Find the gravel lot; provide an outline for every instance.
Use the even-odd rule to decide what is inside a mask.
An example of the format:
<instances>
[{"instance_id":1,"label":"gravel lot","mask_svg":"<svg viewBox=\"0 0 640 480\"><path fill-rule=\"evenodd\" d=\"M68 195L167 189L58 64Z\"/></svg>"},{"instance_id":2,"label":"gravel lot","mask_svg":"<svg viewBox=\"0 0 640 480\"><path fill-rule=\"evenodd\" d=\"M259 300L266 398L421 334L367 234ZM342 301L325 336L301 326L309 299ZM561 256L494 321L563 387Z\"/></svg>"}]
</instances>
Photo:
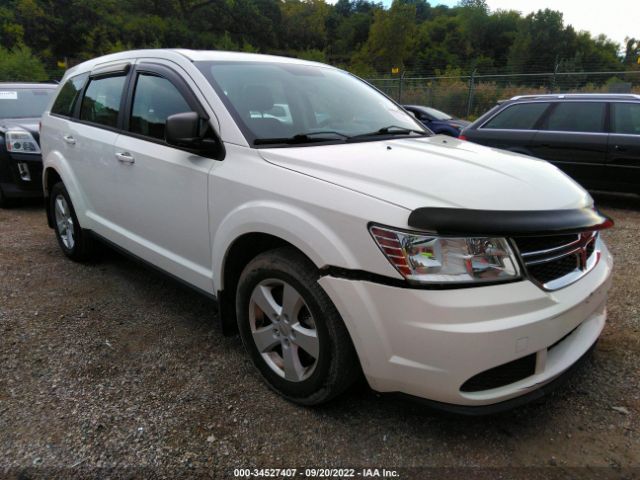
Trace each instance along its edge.
<instances>
[{"instance_id":1,"label":"gravel lot","mask_svg":"<svg viewBox=\"0 0 640 480\"><path fill-rule=\"evenodd\" d=\"M542 401L495 417L470 418L445 415L394 397L377 395L363 385L321 409L301 408L286 402L265 387L246 358L238 337L224 338L215 327L214 303L159 274L107 249L99 262L89 265L75 264L62 256L39 203L0 210L0 477L16 478L121 477L131 478L208 476L214 479L232 475L234 467L488 467L511 468L499 474L533 478L563 475L636 478L640 470L640 196L594 195L601 208L616 220L616 228L604 234L616 260L614 287L609 302L609 320L591 362L565 387ZM449 478L479 470L433 470ZM425 473L407 469L400 478L426 478ZM483 471L490 478L498 478L497 471Z\"/></svg>"}]
</instances>

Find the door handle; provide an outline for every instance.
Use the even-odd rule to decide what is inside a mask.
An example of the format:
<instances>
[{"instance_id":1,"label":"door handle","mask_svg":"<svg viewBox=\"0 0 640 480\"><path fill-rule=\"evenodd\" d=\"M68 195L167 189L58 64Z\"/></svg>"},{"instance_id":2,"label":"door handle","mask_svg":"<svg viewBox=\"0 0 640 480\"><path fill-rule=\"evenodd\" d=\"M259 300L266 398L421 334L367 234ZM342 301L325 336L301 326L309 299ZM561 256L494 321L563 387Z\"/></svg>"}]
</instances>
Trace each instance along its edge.
<instances>
[{"instance_id":1,"label":"door handle","mask_svg":"<svg viewBox=\"0 0 640 480\"><path fill-rule=\"evenodd\" d=\"M64 134L63 139L67 144L71 145L75 145L76 143L76 141L74 137L70 135L65 135Z\"/></svg>"},{"instance_id":2,"label":"door handle","mask_svg":"<svg viewBox=\"0 0 640 480\"><path fill-rule=\"evenodd\" d=\"M128 152L117 152L115 155L118 161L122 163L131 164L133 164L135 161L134 157Z\"/></svg>"},{"instance_id":3,"label":"door handle","mask_svg":"<svg viewBox=\"0 0 640 480\"><path fill-rule=\"evenodd\" d=\"M614 148L614 150L621 152L622 152L626 151L626 147L619 145L615 145Z\"/></svg>"}]
</instances>

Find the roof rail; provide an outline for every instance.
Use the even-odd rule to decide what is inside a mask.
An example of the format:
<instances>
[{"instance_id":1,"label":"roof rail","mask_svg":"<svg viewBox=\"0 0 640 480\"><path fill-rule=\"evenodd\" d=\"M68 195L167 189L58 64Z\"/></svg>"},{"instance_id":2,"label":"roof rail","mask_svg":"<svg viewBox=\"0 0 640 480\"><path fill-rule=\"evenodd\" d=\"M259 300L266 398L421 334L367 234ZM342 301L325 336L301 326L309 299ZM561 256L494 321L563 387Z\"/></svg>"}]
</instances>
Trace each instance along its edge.
<instances>
[{"instance_id":1,"label":"roof rail","mask_svg":"<svg viewBox=\"0 0 640 480\"><path fill-rule=\"evenodd\" d=\"M603 93L562 93L558 94L550 94L520 95L512 97L510 100L514 100L536 98L560 98L558 99L567 98L594 98L598 97L603 98L615 98L640 99L640 95L636 94Z\"/></svg>"}]
</instances>

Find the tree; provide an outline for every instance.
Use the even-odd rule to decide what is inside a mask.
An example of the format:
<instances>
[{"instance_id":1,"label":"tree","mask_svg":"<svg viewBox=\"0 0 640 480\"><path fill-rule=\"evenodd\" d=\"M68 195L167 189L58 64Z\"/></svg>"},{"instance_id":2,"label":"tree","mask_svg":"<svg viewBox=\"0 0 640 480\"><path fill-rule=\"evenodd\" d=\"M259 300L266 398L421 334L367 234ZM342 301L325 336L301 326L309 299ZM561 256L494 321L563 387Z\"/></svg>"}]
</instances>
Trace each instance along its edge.
<instances>
[{"instance_id":1,"label":"tree","mask_svg":"<svg viewBox=\"0 0 640 480\"><path fill-rule=\"evenodd\" d=\"M637 69L640 56L640 40L633 38L626 38L626 46L624 58L623 62L626 67L631 68Z\"/></svg>"},{"instance_id":2,"label":"tree","mask_svg":"<svg viewBox=\"0 0 640 480\"><path fill-rule=\"evenodd\" d=\"M508 65L512 71L524 73L547 72L554 71L558 58L567 58L565 46L573 31L567 32L564 27L563 16L560 12L545 9L528 15L520 25L509 53Z\"/></svg>"},{"instance_id":3,"label":"tree","mask_svg":"<svg viewBox=\"0 0 640 480\"><path fill-rule=\"evenodd\" d=\"M283 46L290 49L299 49L303 50L314 49L324 49L327 41L327 37L326 22L329 16L330 8L323 0L285 0L281 3L282 25L282 32Z\"/></svg>"},{"instance_id":4,"label":"tree","mask_svg":"<svg viewBox=\"0 0 640 480\"><path fill-rule=\"evenodd\" d=\"M415 25L415 6L406 4L401 1L395 0L388 11L379 10L374 13L374 21L371 27L367 41L355 59L355 62L363 62L365 58L370 60L378 71L390 71L392 67L403 68L406 60L409 58L414 41Z\"/></svg>"},{"instance_id":5,"label":"tree","mask_svg":"<svg viewBox=\"0 0 640 480\"><path fill-rule=\"evenodd\" d=\"M0 46L0 81L43 81L48 80L48 76L41 61L33 55L30 49L24 46L19 46L10 51Z\"/></svg>"}]
</instances>

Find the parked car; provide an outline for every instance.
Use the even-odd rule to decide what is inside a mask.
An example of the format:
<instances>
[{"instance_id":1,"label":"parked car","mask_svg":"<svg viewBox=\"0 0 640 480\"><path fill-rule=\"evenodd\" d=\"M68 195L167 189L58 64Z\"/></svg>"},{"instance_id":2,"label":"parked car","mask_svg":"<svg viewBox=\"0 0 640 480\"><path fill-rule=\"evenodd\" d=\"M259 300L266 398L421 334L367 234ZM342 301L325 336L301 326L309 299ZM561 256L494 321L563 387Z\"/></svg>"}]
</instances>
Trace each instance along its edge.
<instances>
[{"instance_id":1,"label":"parked car","mask_svg":"<svg viewBox=\"0 0 640 480\"><path fill-rule=\"evenodd\" d=\"M420 122L436 134L441 134L458 137L462 130L464 128L470 124L470 122L455 118L445 113L431 107L415 105L404 105L405 109L413 113Z\"/></svg>"},{"instance_id":2,"label":"parked car","mask_svg":"<svg viewBox=\"0 0 640 480\"><path fill-rule=\"evenodd\" d=\"M462 133L464 138L473 142L529 155L548 160L580 183L584 188L636 193L640 193L640 95L628 94L555 94L551 95L519 96L499 104L470 125Z\"/></svg>"},{"instance_id":3,"label":"parked car","mask_svg":"<svg viewBox=\"0 0 640 480\"><path fill-rule=\"evenodd\" d=\"M39 144L38 126L39 118L48 105L57 85L42 83L0 83L0 207L6 205L11 199L42 196L42 162Z\"/></svg>"},{"instance_id":4,"label":"parked car","mask_svg":"<svg viewBox=\"0 0 640 480\"><path fill-rule=\"evenodd\" d=\"M56 99L41 120L48 221L64 254L77 261L89 258L96 238L105 240L218 300L223 330L238 330L251 359L270 387L293 402L312 405L327 401L347 389L362 372L373 389L429 399L433 405L468 412L501 410L533 398L567 374L591 349L603 328L613 259L597 232L612 225L581 187L547 163L442 136L433 136L406 111L363 81L336 68L302 60L242 53L178 50L141 50L104 56L69 69ZM287 106L287 122L272 114L275 105Z\"/></svg>"}]
</instances>

